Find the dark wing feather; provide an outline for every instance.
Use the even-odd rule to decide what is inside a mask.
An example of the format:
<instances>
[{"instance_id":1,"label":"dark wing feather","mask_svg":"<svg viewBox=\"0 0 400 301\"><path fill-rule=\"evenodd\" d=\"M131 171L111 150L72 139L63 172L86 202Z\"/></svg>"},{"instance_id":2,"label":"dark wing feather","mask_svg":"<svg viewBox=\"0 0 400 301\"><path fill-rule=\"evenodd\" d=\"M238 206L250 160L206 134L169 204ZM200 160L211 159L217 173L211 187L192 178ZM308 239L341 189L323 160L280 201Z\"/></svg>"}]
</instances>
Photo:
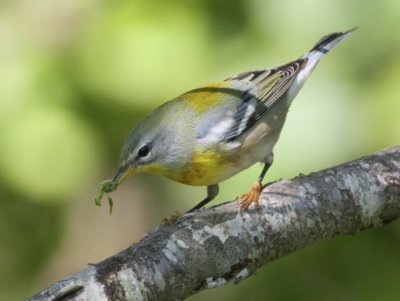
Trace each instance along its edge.
<instances>
[{"instance_id":1,"label":"dark wing feather","mask_svg":"<svg viewBox=\"0 0 400 301\"><path fill-rule=\"evenodd\" d=\"M226 81L242 81L252 83L251 88L243 92L242 100L237 106L237 110L234 116L235 123L231 130L224 134L223 140L231 140L243 133L245 131L261 118L264 113L280 99L283 94L288 90L298 72L302 69L307 61L307 59L303 58L282 66L272 69L252 71L243 73L226 79Z\"/></svg>"}]
</instances>

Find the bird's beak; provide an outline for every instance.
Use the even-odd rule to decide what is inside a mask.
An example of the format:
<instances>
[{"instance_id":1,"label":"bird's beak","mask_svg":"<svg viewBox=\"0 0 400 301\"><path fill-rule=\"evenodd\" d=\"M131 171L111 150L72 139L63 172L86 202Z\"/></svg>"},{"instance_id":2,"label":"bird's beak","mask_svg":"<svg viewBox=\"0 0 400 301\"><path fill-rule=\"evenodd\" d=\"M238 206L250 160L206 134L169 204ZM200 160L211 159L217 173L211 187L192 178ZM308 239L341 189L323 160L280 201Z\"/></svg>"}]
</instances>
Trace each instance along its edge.
<instances>
[{"instance_id":1,"label":"bird's beak","mask_svg":"<svg viewBox=\"0 0 400 301\"><path fill-rule=\"evenodd\" d=\"M135 166L130 165L132 166L121 165L118 170L112 181L119 184L126 178L136 172L136 170Z\"/></svg>"}]
</instances>

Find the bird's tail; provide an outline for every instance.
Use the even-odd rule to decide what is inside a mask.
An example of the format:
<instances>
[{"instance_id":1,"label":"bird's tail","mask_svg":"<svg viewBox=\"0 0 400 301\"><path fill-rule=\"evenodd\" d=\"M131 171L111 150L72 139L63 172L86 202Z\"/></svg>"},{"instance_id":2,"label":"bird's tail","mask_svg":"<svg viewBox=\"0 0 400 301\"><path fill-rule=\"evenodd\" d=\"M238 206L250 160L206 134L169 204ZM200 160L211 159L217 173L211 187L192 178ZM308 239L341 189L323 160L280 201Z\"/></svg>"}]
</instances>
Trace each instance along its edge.
<instances>
[{"instance_id":1,"label":"bird's tail","mask_svg":"<svg viewBox=\"0 0 400 301\"><path fill-rule=\"evenodd\" d=\"M309 61L308 65L315 65L311 67L315 67L316 64L323 55L327 53L334 47L344 39L355 30L358 28L353 28L353 29L343 32L337 32L329 34L321 38L309 52L305 54L302 58L307 58Z\"/></svg>"},{"instance_id":2,"label":"bird's tail","mask_svg":"<svg viewBox=\"0 0 400 301\"><path fill-rule=\"evenodd\" d=\"M335 46L344 39L357 28L354 28L345 32L336 32L325 36L317 42L317 44L308 52L299 59L306 59L306 63L302 70L298 73L294 81L293 85L289 89L288 94L290 95L290 99L294 98L316 66L322 56L327 53Z\"/></svg>"},{"instance_id":3,"label":"bird's tail","mask_svg":"<svg viewBox=\"0 0 400 301\"><path fill-rule=\"evenodd\" d=\"M325 54L345 38L357 28L352 29L345 32L337 32L329 34L320 39L317 43L310 51L310 53L313 52L319 52L323 54Z\"/></svg>"}]
</instances>

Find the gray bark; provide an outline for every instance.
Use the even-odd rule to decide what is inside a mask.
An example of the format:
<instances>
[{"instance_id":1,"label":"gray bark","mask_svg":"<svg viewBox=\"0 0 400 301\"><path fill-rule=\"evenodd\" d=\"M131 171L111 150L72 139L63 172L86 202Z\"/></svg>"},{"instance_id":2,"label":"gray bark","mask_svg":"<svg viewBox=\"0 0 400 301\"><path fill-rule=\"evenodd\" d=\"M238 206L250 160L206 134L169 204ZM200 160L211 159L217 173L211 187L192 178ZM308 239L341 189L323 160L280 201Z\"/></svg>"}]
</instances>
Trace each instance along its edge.
<instances>
[{"instance_id":1,"label":"gray bark","mask_svg":"<svg viewBox=\"0 0 400 301\"><path fill-rule=\"evenodd\" d=\"M146 234L142 240L133 244L127 249L97 264L92 265L62 280L34 296L28 300L181 300L203 289L216 287L231 282L237 282L253 274L258 267L304 247L314 242L340 235L354 234L367 228L378 227L400 217L400 145L351 162L305 176L300 176L290 180L282 180L265 187L261 196L259 209L252 206L245 212L239 213L237 202L231 202L185 215L174 224L161 226Z\"/></svg>"}]
</instances>

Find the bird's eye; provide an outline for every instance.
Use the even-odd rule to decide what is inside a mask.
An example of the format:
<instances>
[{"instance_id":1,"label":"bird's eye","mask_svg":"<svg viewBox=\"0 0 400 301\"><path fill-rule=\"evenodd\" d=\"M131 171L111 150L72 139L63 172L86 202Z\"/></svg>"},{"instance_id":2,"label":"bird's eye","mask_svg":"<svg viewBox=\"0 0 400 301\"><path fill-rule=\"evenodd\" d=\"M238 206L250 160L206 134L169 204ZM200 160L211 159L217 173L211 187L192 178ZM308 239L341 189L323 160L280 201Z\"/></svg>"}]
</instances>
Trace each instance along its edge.
<instances>
[{"instance_id":1,"label":"bird's eye","mask_svg":"<svg viewBox=\"0 0 400 301\"><path fill-rule=\"evenodd\" d=\"M146 157L148 154L150 150L150 149L149 145L145 145L141 147L138 152L138 156L141 157Z\"/></svg>"}]
</instances>

